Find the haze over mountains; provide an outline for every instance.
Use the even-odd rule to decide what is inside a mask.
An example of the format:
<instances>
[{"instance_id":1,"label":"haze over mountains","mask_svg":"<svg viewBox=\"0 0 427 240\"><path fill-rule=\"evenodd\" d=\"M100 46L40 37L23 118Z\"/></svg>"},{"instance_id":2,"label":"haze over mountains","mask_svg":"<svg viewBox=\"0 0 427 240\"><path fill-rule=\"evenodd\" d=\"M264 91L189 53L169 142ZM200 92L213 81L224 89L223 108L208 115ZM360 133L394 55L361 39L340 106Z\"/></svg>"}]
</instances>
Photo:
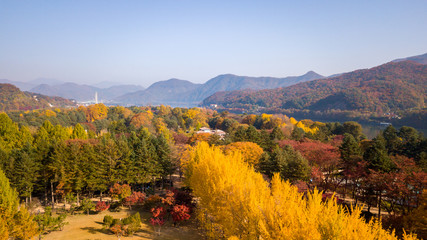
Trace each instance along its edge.
<instances>
[{"instance_id":1,"label":"haze over mountains","mask_svg":"<svg viewBox=\"0 0 427 240\"><path fill-rule=\"evenodd\" d=\"M89 101L94 99L95 92L98 92L98 99L111 104L128 105L158 105L162 104L177 107L192 107L197 106L207 97L219 91L227 91L247 89L251 89L256 90L290 86L296 83L308 81L324 77L312 71L311 71L301 76L280 78L268 77L254 77L240 76L229 74L220 75L211 79L203 84L197 84L186 80L172 79L156 82L146 89L137 85L114 85L108 82L99 83L98 87L73 83L63 83L59 81L51 79L38 79L27 83L4 80L0 81L13 84L26 91L37 93L49 96L58 96L79 101ZM100 88L105 86L109 88ZM33 84L40 84L35 86Z\"/></svg>"},{"instance_id":2,"label":"haze over mountains","mask_svg":"<svg viewBox=\"0 0 427 240\"><path fill-rule=\"evenodd\" d=\"M324 77L323 76L311 71L301 76L280 78L266 77L255 77L239 76L230 74L220 75L210 80L203 84L195 84L188 81L176 79L172 79L155 83L145 90L140 91L124 95L117 98L116 102L129 105L145 105L149 104L156 105L162 104L174 106L181 106L190 107L197 106L205 98L219 91L227 91L247 89L259 90L260 89L271 89L273 88L289 86L299 82L304 82L320 78Z\"/></svg>"},{"instance_id":3,"label":"haze over mountains","mask_svg":"<svg viewBox=\"0 0 427 240\"><path fill-rule=\"evenodd\" d=\"M374 108L373 104L380 105L383 110L387 109L383 103L384 99L377 99L376 95L383 94L381 89L391 91L391 95L401 94L411 98L417 96L425 97L425 93L420 93L420 86L409 84L401 79L413 74L412 64L406 63L405 67L400 68L402 72L399 76L391 76L393 84L385 81L367 88L361 79L374 78L390 80L390 76L396 73L378 73L373 77L367 73L377 68L361 70L343 74L338 74L328 77L324 77L312 71L300 76L280 78L268 77L252 77L229 74L220 75L209 80L203 84L197 84L189 81L177 79L171 79L154 83L146 89L138 85L128 85L112 82L103 82L93 85L77 84L53 79L41 78L28 82L16 82L5 79L0 79L0 83L9 83L18 87L22 90L50 96L58 96L69 99L74 99L80 102L94 100L95 92L98 92L98 99L106 103L129 106L134 105L169 105L173 107L192 107L197 106L203 101L203 105L212 104L222 104L229 107L234 107L247 105L267 107L285 108L330 109L355 109L351 102L359 103L363 101L371 104L370 109ZM400 66L399 64L408 60L422 64L427 64L427 54L398 59L382 66L389 68ZM386 105L392 109L400 103L394 103L393 106ZM372 93L374 88L380 89L376 93ZM422 102L422 99L415 100L408 101ZM399 83L393 81L400 78ZM392 85L390 89L384 86ZM399 99L403 102L408 102L407 100ZM359 85L353 83L359 81ZM355 81L356 77L361 78ZM385 76L380 74L390 74ZM282 101L279 105L278 100Z\"/></svg>"}]
</instances>

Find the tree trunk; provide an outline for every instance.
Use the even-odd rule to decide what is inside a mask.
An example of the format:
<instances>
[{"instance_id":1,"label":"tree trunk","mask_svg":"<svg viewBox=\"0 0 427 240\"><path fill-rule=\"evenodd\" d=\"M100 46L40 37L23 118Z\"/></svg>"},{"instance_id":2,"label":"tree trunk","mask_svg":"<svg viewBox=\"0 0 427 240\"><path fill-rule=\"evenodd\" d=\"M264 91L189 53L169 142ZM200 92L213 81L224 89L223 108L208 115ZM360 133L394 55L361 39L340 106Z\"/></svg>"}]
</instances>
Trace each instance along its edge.
<instances>
[{"instance_id":1,"label":"tree trunk","mask_svg":"<svg viewBox=\"0 0 427 240\"><path fill-rule=\"evenodd\" d=\"M161 188L162 189L164 189L164 177L162 175Z\"/></svg>"},{"instance_id":2,"label":"tree trunk","mask_svg":"<svg viewBox=\"0 0 427 240\"><path fill-rule=\"evenodd\" d=\"M77 206L80 206L79 197L79 192L77 192Z\"/></svg>"},{"instance_id":3,"label":"tree trunk","mask_svg":"<svg viewBox=\"0 0 427 240\"><path fill-rule=\"evenodd\" d=\"M55 201L54 196L54 190L53 183L51 180L51 196L52 206L52 210L54 210Z\"/></svg>"},{"instance_id":4,"label":"tree trunk","mask_svg":"<svg viewBox=\"0 0 427 240\"><path fill-rule=\"evenodd\" d=\"M378 218L380 218L381 214L381 204L382 196L381 191L379 195L378 208Z\"/></svg>"},{"instance_id":5,"label":"tree trunk","mask_svg":"<svg viewBox=\"0 0 427 240\"><path fill-rule=\"evenodd\" d=\"M45 203L47 206L48 198L48 186L46 183L45 188Z\"/></svg>"}]
</instances>

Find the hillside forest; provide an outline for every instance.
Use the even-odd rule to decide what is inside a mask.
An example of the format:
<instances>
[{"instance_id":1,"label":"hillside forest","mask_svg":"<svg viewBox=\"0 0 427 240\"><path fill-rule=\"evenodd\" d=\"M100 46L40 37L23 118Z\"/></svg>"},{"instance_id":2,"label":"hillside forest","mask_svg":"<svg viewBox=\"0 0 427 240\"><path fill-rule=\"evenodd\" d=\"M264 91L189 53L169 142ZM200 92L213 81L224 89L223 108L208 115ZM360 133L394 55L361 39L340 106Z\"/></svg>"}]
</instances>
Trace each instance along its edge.
<instances>
[{"instance_id":1,"label":"hillside forest","mask_svg":"<svg viewBox=\"0 0 427 240\"><path fill-rule=\"evenodd\" d=\"M235 112L262 113L280 113L302 118L313 118L330 121L346 121L350 120L378 122L389 122L401 126L409 124L414 127L427 129L426 118L427 72L427 65L420 64L412 61L403 61L399 62L392 62L368 69L357 70L334 77L324 78L296 84L288 87L255 91L245 90L226 92L219 92L203 100L203 106L217 105L219 109L224 109Z\"/></svg>"},{"instance_id":2,"label":"hillside forest","mask_svg":"<svg viewBox=\"0 0 427 240\"><path fill-rule=\"evenodd\" d=\"M54 215L56 203L72 203L74 208L87 213L113 208L114 202L107 202L102 199L108 197L129 208L138 204L148 204L153 227L161 227L169 214L178 228L178 222L192 218L196 219L206 238L219 239L415 239L427 238L425 217L427 213L427 139L414 128L405 126L396 128L391 125L373 139L368 139L363 135L361 126L358 122L325 123L304 119L300 120L281 114L236 114L201 108L173 108L163 105L156 107L107 107L101 103L86 107L0 112L0 239L28 239L33 236L47 234L62 227L49 228L49 221L63 221L68 213ZM104 218L104 224L119 237L138 231L139 215L122 220ZM181 189L174 189L173 175L182 177L186 185ZM44 214L33 210L37 202L44 208ZM164 196L156 189L169 189ZM90 202L90 198L98 198L96 205Z\"/></svg>"}]
</instances>

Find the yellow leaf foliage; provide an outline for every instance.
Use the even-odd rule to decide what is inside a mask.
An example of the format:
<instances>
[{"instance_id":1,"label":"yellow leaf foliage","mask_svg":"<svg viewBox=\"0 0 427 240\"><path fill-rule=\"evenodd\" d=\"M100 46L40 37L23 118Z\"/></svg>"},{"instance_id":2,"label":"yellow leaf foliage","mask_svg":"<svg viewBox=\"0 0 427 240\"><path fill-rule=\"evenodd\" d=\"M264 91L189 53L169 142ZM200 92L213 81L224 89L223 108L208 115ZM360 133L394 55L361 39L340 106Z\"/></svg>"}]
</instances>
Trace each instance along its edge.
<instances>
[{"instance_id":1,"label":"yellow leaf foliage","mask_svg":"<svg viewBox=\"0 0 427 240\"><path fill-rule=\"evenodd\" d=\"M257 165L259 162L260 158L263 153L263 149L257 144L252 142L235 142L229 144L224 147L224 152L227 154L232 154L237 151L241 153L244 160L248 164L253 167Z\"/></svg>"},{"instance_id":2,"label":"yellow leaf foliage","mask_svg":"<svg viewBox=\"0 0 427 240\"><path fill-rule=\"evenodd\" d=\"M47 109L43 111L39 114L42 116L51 117L55 117L56 115L56 113L54 111Z\"/></svg>"},{"instance_id":3,"label":"yellow leaf foliage","mask_svg":"<svg viewBox=\"0 0 427 240\"><path fill-rule=\"evenodd\" d=\"M304 120L300 120L302 121L297 122L296 127L301 128L304 132L308 133L309 132L313 134L314 134L318 131L318 127L317 127L314 125L308 125L304 124Z\"/></svg>"},{"instance_id":4,"label":"yellow leaf foliage","mask_svg":"<svg viewBox=\"0 0 427 240\"><path fill-rule=\"evenodd\" d=\"M290 123L294 125L295 125L299 122L297 120L292 117L290 119Z\"/></svg>"},{"instance_id":5,"label":"yellow leaf foliage","mask_svg":"<svg viewBox=\"0 0 427 240\"><path fill-rule=\"evenodd\" d=\"M92 122L99 119L104 119L107 117L108 109L104 104L100 103L98 104L94 104L87 107L81 106L79 106L78 111L80 111L84 112L86 116L86 120L89 122Z\"/></svg>"},{"instance_id":6,"label":"yellow leaf foliage","mask_svg":"<svg viewBox=\"0 0 427 240\"><path fill-rule=\"evenodd\" d=\"M257 173L244 161L240 152L224 155L219 147L211 147L203 141L191 150L189 159L184 166L184 171L186 175L186 183L193 189L193 193L198 199L198 208L197 217L206 231L208 237L218 239L222 238L239 239L352 239L397 239L394 233L384 230L379 222L372 221L367 224L360 216L361 208L356 208L349 213L333 201L322 202L322 195L316 190L305 197L293 186L288 182L282 181L278 175L274 175L269 188L269 183L264 180L261 174ZM415 239L415 237L408 235L403 239Z\"/></svg>"}]
</instances>

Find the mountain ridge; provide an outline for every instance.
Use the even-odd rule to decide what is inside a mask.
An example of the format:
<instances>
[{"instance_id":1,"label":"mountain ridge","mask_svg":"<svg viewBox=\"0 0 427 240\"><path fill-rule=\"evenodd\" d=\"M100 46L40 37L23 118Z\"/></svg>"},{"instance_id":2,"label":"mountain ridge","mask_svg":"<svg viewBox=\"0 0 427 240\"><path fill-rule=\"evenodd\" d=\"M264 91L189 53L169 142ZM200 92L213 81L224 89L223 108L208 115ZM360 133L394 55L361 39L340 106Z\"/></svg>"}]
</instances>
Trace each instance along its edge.
<instances>
[{"instance_id":1,"label":"mountain ridge","mask_svg":"<svg viewBox=\"0 0 427 240\"><path fill-rule=\"evenodd\" d=\"M173 79L157 82L144 90L132 93L126 94L115 99L119 103L143 105L152 104L156 105L161 104L176 106L195 107L205 98L219 91L223 91L249 89L266 89L287 86L300 82L307 81L324 77L312 71L310 71L303 75L282 78L266 77L256 77L240 76L232 74L222 74L215 77L202 84L196 84L186 80ZM161 91L157 90L161 87Z\"/></svg>"},{"instance_id":2,"label":"mountain ridge","mask_svg":"<svg viewBox=\"0 0 427 240\"><path fill-rule=\"evenodd\" d=\"M320 79L296 84L285 88L280 88L248 92L249 91L219 92L205 99L202 105L207 107L211 104L217 104L227 108L241 108L246 109L260 107L272 109L303 109L319 111L334 110L351 110L381 112L393 111L410 108L422 108L426 106L427 92L427 65L422 64L411 61L400 61L387 63L373 68L358 70L340 75L336 77Z\"/></svg>"},{"instance_id":3,"label":"mountain ridge","mask_svg":"<svg viewBox=\"0 0 427 240\"><path fill-rule=\"evenodd\" d=\"M15 86L11 84L0 84L0 111L23 110L27 110L42 109L54 107L62 107L77 106L74 102L63 98L57 97L50 97L36 93L24 92L20 90Z\"/></svg>"}]
</instances>

